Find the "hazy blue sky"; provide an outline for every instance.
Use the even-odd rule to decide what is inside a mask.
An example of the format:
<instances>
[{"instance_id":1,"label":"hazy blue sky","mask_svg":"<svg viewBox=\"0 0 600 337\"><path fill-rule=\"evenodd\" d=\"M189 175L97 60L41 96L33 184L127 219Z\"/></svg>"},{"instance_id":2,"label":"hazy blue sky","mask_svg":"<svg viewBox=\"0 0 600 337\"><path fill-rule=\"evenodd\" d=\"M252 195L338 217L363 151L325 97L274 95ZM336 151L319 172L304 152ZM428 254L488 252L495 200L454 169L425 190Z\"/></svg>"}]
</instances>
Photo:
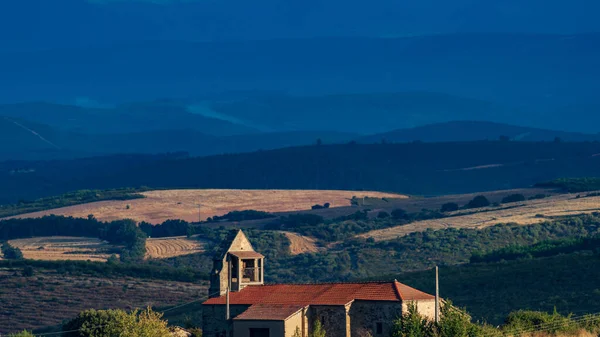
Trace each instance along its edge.
<instances>
[{"instance_id":1,"label":"hazy blue sky","mask_svg":"<svg viewBox=\"0 0 600 337\"><path fill-rule=\"evenodd\" d=\"M102 0L2 0L0 4L0 49L63 47L111 43L117 41L146 40L179 40L260 39L298 37L343 36L365 36L378 37L465 32L579 33L600 31L600 21L596 19L600 8L600 1L594 0L381 0L374 1L352 0Z\"/></svg>"}]
</instances>

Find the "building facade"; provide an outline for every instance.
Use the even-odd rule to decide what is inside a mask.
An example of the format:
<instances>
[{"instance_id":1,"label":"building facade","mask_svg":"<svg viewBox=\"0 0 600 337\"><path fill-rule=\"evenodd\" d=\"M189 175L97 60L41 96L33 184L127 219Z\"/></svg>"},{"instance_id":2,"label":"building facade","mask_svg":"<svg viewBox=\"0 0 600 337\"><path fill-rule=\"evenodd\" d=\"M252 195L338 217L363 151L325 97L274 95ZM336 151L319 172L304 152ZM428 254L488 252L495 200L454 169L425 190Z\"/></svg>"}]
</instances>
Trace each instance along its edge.
<instances>
[{"instance_id":1,"label":"building facade","mask_svg":"<svg viewBox=\"0 0 600 337\"><path fill-rule=\"evenodd\" d=\"M231 234L216 257L211 275L210 297L203 305L203 337L307 337L312 330L316 321L321 322L329 337L389 336L394 320L405 312L409 303L414 303L421 314L433 320L435 313L435 297L395 281L384 282L325 283L321 284L264 284L264 256L254 251L251 244L241 230Z\"/></svg>"}]
</instances>

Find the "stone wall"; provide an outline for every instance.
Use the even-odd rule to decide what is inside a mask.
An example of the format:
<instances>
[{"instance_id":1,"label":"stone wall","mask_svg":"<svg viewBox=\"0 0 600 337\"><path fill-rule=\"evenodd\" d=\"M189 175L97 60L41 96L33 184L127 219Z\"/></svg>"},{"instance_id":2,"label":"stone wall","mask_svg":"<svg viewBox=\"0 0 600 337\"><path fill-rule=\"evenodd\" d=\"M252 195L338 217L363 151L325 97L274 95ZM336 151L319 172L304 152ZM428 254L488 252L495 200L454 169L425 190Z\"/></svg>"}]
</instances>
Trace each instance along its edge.
<instances>
[{"instance_id":1,"label":"stone wall","mask_svg":"<svg viewBox=\"0 0 600 337\"><path fill-rule=\"evenodd\" d=\"M400 317L402 314L403 307L401 302L375 301L354 301L351 305L349 310L351 337L363 337L370 333L373 337L384 336L390 336L393 321ZM377 324L380 323L382 328L382 333L377 335Z\"/></svg>"},{"instance_id":2,"label":"stone wall","mask_svg":"<svg viewBox=\"0 0 600 337\"><path fill-rule=\"evenodd\" d=\"M305 333L306 327L305 329L304 321L305 309L302 309L295 314L289 317L285 320L284 327L284 337L293 337L297 327L300 332L300 336L306 336Z\"/></svg>"},{"instance_id":3,"label":"stone wall","mask_svg":"<svg viewBox=\"0 0 600 337\"><path fill-rule=\"evenodd\" d=\"M342 305L338 306L322 306L310 305L308 313L308 328L309 332L313 331L315 321L320 320L324 328L327 333L327 337L348 337L347 324L348 316L346 307Z\"/></svg>"},{"instance_id":4,"label":"stone wall","mask_svg":"<svg viewBox=\"0 0 600 337\"><path fill-rule=\"evenodd\" d=\"M226 305L203 305L202 316L202 324L203 336L208 337L233 337L231 321L226 320ZM246 305L230 305L230 316L233 318L247 310L250 306Z\"/></svg>"},{"instance_id":5,"label":"stone wall","mask_svg":"<svg viewBox=\"0 0 600 337\"><path fill-rule=\"evenodd\" d=\"M435 300L421 300L419 301L415 301L412 303L416 303L418 312L423 316L431 320L435 320ZM403 302L403 312L406 312L408 308L408 304L412 302Z\"/></svg>"}]
</instances>

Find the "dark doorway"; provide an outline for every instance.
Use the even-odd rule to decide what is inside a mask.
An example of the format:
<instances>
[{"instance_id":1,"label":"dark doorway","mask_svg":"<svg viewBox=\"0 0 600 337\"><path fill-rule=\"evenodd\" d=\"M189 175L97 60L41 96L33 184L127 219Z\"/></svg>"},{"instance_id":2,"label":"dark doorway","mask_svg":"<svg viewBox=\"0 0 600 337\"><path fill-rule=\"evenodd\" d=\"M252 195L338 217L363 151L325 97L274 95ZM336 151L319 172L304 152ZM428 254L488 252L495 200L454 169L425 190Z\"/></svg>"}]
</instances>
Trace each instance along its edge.
<instances>
[{"instance_id":1,"label":"dark doorway","mask_svg":"<svg viewBox=\"0 0 600 337\"><path fill-rule=\"evenodd\" d=\"M249 328L249 337L270 337L270 329L266 328Z\"/></svg>"}]
</instances>

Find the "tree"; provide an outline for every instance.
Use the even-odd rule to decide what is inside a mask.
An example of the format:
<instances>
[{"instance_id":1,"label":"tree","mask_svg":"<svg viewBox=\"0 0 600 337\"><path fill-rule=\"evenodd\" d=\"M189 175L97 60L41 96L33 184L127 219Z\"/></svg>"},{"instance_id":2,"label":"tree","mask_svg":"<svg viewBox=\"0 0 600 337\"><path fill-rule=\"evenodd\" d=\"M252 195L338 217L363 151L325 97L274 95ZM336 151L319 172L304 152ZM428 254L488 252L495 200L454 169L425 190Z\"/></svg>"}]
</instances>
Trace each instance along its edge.
<instances>
[{"instance_id":1,"label":"tree","mask_svg":"<svg viewBox=\"0 0 600 337\"><path fill-rule=\"evenodd\" d=\"M503 203L520 202L527 200L523 194L512 194L503 198L501 202Z\"/></svg>"},{"instance_id":2,"label":"tree","mask_svg":"<svg viewBox=\"0 0 600 337\"><path fill-rule=\"evenodd\" d=\"M441 315L439 324L437 324L437 328L438 336L443 337L469 337L475 326L471 322L471 317L465 312L453 307L451 302L449 301L442 305L441 310Z\"/></svg>"},{"instance_id":3,"label":"tree","mask_svg":"<svg viewBox=\"0 0 600 337\"><path fill-rule=\"evenodd\" d=\"M477 208L486 207L490 205L490 203L488 199L484 196L482 195L478 195L480 196L477 196L468 203L466 207L469 208Z\"/></svg>"},{"instance_id":4,"label":"tree","mask_svg":"<svg viewBox=\"0 0 600 337\"><path fill-rule=\"evenodd\" d=\"M319 320L316 320L313 327L312 331L309 335L309 337L326 337L326 332L323 327L322 324Z\"/></svg>"},{"instance_id":5,"label":"tree","mask_svg":"<svg viewBox=\"0 0 600 337\"><path fill-rule=\"evenodd\" d=\"M401 209L396 209L391 212L391 217L394 219L406 219L408 216L407 212L405 210Z\"/></svg>"},{"instance_id":6,"label":"tree","mask_svg":"<svg viewBox=\"0 0 600 337\"><path fill-rule=\"evenodd\" d=\"M417 306L414 302L409 302L407 308L407 310L401 317L394 321L391 336L394 337L428 337L433 335L433 326L426 318L419 314Z\"/></svg>"},{"instance_id":7,"label":"tree","mask_svg":"<svg viewBox=\"0 0 600 337\"><path fill-rule=\"evenodd\" d=\"M2 255L3 255L5 259L22 259L23 255L21 251L18 247L14 247L7 243L3 243L1 249Z\"/></svg>"},{"instance_id":8,"label":"tree","mask_svg":"<svg viewBox=\"0 0 600 337\"><path fill-rule=\"evenodd\" d=\"M384 211L380 211L377 216L377 218L381 219L385 219L390 217L390 214Z\"/></svg>"},{"instance_id":9,"label":"tree","mask_svg":"<svg viewBox=\"0 0 600 337\"><path fill-rule=\"evenodd\" d=\"M441 208L441 212L445 213L447 212L451 212L459 210L459 205L456 203L452 202L448 202L448 203L443 204Z\"/></svg>"}]
</instances>

